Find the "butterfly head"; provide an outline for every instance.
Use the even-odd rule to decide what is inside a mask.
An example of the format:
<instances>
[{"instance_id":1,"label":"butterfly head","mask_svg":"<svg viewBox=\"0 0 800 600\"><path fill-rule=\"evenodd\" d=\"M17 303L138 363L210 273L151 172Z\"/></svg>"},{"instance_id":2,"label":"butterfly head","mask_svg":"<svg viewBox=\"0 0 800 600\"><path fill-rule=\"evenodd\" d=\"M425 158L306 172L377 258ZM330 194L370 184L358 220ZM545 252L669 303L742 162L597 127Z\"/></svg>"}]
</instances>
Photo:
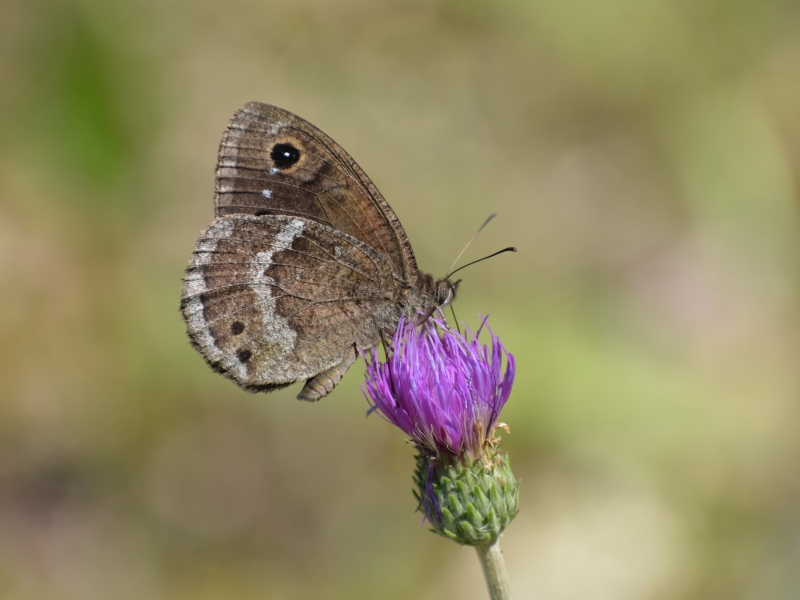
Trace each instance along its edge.
<instances>
[{"instance_id":1,"label":"butterfly head","mask_svg":"<svg viewBox=\"0 0 800 600\"><path fill-rule=\"evenodd\" d=\"M436 283L435 300L436 306L443 308L450 304L456 297L458 288L462 280L460 279L452 283L448 278L438 280Z\"/></svg>"}]
</instances>

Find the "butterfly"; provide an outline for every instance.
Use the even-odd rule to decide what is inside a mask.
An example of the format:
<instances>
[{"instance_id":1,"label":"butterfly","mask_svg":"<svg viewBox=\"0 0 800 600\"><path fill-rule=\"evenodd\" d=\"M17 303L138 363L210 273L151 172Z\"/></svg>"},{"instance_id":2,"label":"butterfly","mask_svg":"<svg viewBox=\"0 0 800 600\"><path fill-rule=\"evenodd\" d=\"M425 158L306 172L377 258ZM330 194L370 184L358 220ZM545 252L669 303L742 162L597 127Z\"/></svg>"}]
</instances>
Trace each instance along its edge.
<instances>
[{"instance_id":1,"label":"butterfly","mask_svg":"<svg viewBox=\"0 0 800 600\"><path fill-rule=\"evenodd\" d=\"M452 303L459 285L446 277L437 280L419 271L410 242L397 216L366 174L338 144L313 125L284 109L253 101L236 110L221 140L216 170L215 221L199 236L183 280L181 308L191 343L211 367L249 392L271 391L305 380L297 399L315 401L329 394L361 353L395 331L401 315L411 320Z\"/></svg>"}]
</instances>

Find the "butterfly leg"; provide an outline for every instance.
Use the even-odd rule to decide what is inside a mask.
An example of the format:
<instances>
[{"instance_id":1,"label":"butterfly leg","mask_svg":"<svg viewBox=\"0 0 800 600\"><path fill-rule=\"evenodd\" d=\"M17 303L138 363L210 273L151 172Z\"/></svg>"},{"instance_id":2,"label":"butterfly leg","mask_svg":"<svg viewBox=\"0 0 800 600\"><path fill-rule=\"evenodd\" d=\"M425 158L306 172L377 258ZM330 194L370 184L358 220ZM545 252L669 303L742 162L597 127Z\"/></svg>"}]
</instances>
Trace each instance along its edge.
<instances>
[{"instance_id":1,"label":"butterfly leg","mask_svg":"<svg viewBox=\"0 0 800 600\"><path fill-rule=\"evenodd\" d=\"M388 330L382 327L380 330L381 340L382 345L384 350L384 355L389 358L390 355L390 350L393 336L394 332Z\"/></svg>"},{"instance_id":2,"label":"butterfly leg","mask_svg":"<svg viewBox=\"0 0 800 600\"><path fill-rule=\"evenodd\" d=\"M357 357L355 346L354 344L349 349L344 359L337 365L319 374L308 380L297 398L306 401L316 401L329 394L339 383L346 372L355 361Z\"/></svg>"}]
</instances>

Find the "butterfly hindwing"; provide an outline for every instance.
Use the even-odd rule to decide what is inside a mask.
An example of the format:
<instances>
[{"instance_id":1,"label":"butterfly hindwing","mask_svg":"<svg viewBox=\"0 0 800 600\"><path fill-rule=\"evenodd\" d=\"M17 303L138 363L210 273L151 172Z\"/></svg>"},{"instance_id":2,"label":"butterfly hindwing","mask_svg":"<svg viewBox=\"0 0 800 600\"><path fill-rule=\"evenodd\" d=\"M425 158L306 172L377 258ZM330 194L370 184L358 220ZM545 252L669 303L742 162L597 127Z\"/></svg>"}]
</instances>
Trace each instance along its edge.
<instances>
[{"instance_id":1,"label":"butterfly hindwing","mask_svg":"<svg viewBox=\"0 0 800 600\"><path fill-rule=\"evenodd\" d=\"M218 219L200 236L184 280L182 306L191 339L212 367L233 379L243 388L255 391L307 379L339 363L352 347L364 348L376 344L379 329L396 318L392 309L402 288L394 280L392 266L384 256L352 237L317 222L283 215L229 215Z\"/></svg>"}]
</instances>

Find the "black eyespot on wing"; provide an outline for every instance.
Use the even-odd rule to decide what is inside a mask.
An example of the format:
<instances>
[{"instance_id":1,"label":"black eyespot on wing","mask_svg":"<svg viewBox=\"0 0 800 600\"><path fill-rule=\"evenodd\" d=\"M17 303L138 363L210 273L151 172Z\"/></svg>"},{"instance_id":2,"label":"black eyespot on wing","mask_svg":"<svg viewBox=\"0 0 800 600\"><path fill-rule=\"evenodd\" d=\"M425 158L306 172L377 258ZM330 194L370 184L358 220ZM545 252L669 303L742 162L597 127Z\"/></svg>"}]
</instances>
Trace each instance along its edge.
<instances>
[{"instance_id":1,"label":"black eyespot on wing","mask_svg":"<svg viewBox=\"0 0 800 600\"><path fill-rule=\"evenodd\" d=\"M237 356L240 362L243 363L247 362L251 357L253 353L249 350L245 349L245 350L240 351Z\"/></svg>"},{"instance_id":2,"label":"black eyespot on wing","mask_svg":"<svg viewBox=\"0 0 800 600\"><path fill-rule=\"evenodd\" d=\"M273 146L270 156L277 168L282 169L290 167L299 161L300 157L300 153L298 149L289 144L284 143L280 143Z\"/></svg>"},{"instance_id":3,"label":"black eyespot on wing","mask_svg":"<svg viewBox=\"0 0 800 600\"><path fill-rule=\"evenodd\" d=\"M243 323L239 321L235 321L231 326L231 331L233 335L238 335L242 333L244 331L245 327Z\"/></svg>"}]
</instances>

